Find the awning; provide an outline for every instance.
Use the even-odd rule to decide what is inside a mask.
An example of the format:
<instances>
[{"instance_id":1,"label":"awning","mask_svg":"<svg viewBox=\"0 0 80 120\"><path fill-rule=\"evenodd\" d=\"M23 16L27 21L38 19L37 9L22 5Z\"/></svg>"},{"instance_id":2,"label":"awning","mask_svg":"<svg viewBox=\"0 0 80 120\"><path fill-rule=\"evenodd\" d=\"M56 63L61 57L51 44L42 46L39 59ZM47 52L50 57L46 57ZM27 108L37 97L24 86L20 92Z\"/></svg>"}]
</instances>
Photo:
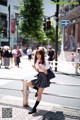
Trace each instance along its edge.
<instances>
[{"instance_id":1,"label":"awning","mask_svg":"<svg viewBox=\"0 0 80 120\"><path fill-rule=\"evenodd\" d=\"M67 13L66 11L66 15L61 17L60 16L60 20L73 20L80 17L80 5L74 8L75 9L69 10Z\"/></svg>"}]
</instances>

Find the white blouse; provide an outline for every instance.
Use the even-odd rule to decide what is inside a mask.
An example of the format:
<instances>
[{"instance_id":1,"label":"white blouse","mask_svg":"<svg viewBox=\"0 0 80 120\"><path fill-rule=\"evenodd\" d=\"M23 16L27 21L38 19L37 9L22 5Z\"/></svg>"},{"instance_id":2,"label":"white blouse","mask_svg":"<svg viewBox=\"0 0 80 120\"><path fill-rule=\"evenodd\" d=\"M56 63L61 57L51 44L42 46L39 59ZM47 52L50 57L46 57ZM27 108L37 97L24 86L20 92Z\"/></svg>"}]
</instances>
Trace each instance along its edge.
<instances>
[{"instance_id":1,"label":"white blouse","mask_svg":"<svg viewBox=\"0 0 80 120\"><path fill-rule=\"evenodd\" d=\"M47 61L45 61L45 64L39 64L39 63L38 59L35 65L35 66L39 71L40 72L44 72L38 67L40 66L45 69L46 69L46 70L50 68L49 62Z\"/></svg>"}]
</instances>

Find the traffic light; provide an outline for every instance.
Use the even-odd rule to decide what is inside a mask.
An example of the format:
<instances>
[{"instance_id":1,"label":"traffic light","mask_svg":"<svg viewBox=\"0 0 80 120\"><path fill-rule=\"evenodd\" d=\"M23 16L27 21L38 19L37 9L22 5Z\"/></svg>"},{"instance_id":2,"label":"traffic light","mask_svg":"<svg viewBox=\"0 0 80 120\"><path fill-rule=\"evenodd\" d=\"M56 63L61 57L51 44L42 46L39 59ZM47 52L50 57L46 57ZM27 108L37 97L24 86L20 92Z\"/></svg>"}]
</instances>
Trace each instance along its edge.
<instances>
[{"instance_id":1,"label":"traffic light","mask_svg":"<svg viewBox=\"0 0 80 120\"><path fill-rule=\"evenodd\" d=\"M51 21L49 21L51 20L47 21L47 30L51 29Z\"/></svg>"}]
</instances>

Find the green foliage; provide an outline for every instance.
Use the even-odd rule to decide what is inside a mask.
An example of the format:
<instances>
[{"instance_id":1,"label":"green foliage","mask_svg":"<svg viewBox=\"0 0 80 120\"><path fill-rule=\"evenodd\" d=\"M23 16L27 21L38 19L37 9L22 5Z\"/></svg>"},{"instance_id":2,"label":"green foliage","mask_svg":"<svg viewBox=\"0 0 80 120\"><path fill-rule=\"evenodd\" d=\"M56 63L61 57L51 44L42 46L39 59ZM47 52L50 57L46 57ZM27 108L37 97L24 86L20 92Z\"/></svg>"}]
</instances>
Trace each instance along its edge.
<instances>
[{"instance_id":1,"label":"green foliage","mask_svg":"<svg viewBox=\"0 0 80 120\"><path fill-rule=\"evenodd\" d=\"M41 31L42 27L42 23L43 11L43 7L42 9L43 4L42 0L23 0L23 7L21 9L21 16L23 16L23 18L21 26L21 30L24 35L30 37L40 37L40 35L39 31Z\"/></svg>"},{"instance_id":2,"label":"green foliage","mask_svg":"<svg viewBox=\"0 0 80 120\"><path fill-rule=\"evenodd\" d=\"M45 33L48 39L48 43L54 43L55 41L56 32L55 27L51 27L51 30L47 30Z\"/></svg>"}]
</instances>

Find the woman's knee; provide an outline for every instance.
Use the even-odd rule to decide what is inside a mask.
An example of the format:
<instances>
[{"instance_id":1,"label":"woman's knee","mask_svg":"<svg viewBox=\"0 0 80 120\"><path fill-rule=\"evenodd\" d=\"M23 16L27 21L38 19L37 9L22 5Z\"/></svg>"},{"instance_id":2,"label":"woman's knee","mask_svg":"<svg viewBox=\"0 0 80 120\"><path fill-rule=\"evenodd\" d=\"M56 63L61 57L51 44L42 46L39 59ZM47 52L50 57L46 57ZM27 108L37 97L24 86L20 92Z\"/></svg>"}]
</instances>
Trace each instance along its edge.
<instances>
[{"instance_id":1,"label":"woman's knee","mask_svg":"<svg viewBox=\"0 0 80 120\"><path fill-rule=\"evenodd\" d=\"M29 86L33 84L31 82L27 82L26 85Z\"/></svg>"}]
</instances>

